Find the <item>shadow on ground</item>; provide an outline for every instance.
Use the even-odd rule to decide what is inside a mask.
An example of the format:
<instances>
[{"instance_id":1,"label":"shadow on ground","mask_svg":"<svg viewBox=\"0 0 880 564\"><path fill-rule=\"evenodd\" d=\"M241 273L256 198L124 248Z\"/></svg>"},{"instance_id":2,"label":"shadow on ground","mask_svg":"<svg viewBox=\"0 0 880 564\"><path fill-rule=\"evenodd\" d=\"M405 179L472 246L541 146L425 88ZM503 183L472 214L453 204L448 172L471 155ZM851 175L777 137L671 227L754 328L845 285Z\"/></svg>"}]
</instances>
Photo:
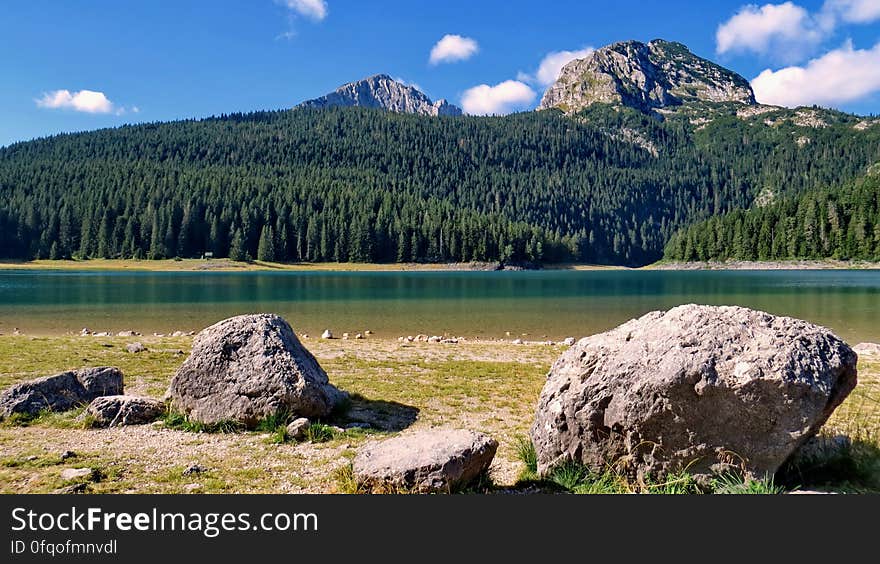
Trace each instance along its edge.
<instances>
[{"instance_id":1,"label":"shadow on ground","mask_svg":"<svg viewBox=\"0 0 880 564\"><path fill-rule=\"evenodd\" d=\"M351 394L350 403L346 412L338 418L345 423L364 423L377 430L385 432L398 432L408 428L416 422L419 414L419 408L395 402L380 400L372 400L357 394Z\"/></svg>"}]
</instances>

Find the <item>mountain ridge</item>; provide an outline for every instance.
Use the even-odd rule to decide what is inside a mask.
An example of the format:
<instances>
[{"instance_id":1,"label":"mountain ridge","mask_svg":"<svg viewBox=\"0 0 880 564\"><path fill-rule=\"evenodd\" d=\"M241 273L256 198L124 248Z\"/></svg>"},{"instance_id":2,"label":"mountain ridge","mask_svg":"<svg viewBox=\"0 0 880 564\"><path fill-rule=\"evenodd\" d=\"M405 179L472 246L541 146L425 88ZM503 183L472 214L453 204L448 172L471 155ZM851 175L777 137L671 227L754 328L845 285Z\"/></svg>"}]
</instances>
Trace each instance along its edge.
<instances>
[{"instance_id":1,"label":"mountain ridge","mask_svg":"<svg viewBox=\"0 0 880 564\"><path fill-rule=\"evenodd\" d=\"M599 103L627 106L650 114L686 105L691 102L736 103L745 106L758 106L751 84L742 76L713 62L695 55L684 44L657 39L647 43L632 41L619 42L599 49L586 57L569 62L562 70L558 79L545 93L538 110L559 109L567 113L573 113Z\"/></svg>"},{"instance_id":2,"label":"mountain ridge","mask_svg":"<svg viewBox=\"0 0 880 564\"><path fill-rule=\"evenodd\" d=\"M442 98L435 102L417 88L403 83L386 74L376 74L363 79L342 85L335 91L324 96L303 102L295 107L300 108L322 109L330 107L362 107L383 109L394 112L430 116L461 116L463 111Z\"/></svg>"}]
</instances>

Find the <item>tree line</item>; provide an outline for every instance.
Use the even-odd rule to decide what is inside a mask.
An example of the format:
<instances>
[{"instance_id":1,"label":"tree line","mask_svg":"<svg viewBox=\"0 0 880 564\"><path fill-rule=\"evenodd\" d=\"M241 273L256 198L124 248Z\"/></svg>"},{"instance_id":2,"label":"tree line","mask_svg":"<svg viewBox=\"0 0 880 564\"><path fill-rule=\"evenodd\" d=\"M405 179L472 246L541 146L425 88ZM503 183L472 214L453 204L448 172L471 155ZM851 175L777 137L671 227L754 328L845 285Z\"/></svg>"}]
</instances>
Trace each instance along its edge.
<instances>
[{"instance_id":1,"label":"tree line","mask_svg":"<svg viewBox=\"0 0 880 564\"><path fill-rule=\"evenodd\" d=\"M740 210L693 225L674 234L666 247L665 259L676 261L714 261L737 260L762 261L772 260L825 259L880 261L880 176L869 177L837 189L824 189L811 192L799 197L790 197L746 211Z\"/></svg>"},{"instance_id":2,"label":"tree line","mask_svg":"<svg viewBox=\"0 0 880 564\"><path fill-rule=\"evenodd\" d=\"M661 258L666 241L682 226L750 205L758 189L769 185L792 195L852 178L878 157L878 145L832 127L817 132L811 145L800 148L788 132L747 126L740 120L721 120L699 131L683 121L662 122L631 112L598 107L572 120L555 112L518 114L501 118L457 117L432 118L353 108L232 114L201 120L148 124L52 137L0 148L0 256L7 258L188 258L211 252L218 257L274 261L405 262L487 261L584 262L639 265ZM657 155L616 135L622 129L637 130L657 147Z\"/></svg>"}]
</instances>

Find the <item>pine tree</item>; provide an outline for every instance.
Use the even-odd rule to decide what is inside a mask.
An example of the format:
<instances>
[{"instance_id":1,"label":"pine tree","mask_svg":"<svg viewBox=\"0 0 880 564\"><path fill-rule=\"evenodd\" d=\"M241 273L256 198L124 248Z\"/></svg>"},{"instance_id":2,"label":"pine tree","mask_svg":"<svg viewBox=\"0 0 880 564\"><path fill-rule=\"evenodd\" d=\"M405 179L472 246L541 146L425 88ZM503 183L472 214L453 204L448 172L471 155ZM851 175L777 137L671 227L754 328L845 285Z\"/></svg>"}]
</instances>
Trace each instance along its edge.
<instances>
[{"instance_id":1,"label":"pine tree","mask_svg":"<svg viewBox=\"0 0 880 564\"><path fill-rule=\"evenodd\" d=\"M257 260L265 262L274 262L276 259L276 249L273 230L271 226L265 225L262 229L258 245L257 256Z\"/></svg>"},{"instance_id":2,"label":"pine tree","mask_svg":"<svg viewBox=\"0 0 880 564\"><path fill-rule=\"evenodd\" d=\"M247 261L247 253L244 245L244 241L240 230L235 228L230 246L229 259L238 262L243 262Z\"/></svg>"}]
</instances>

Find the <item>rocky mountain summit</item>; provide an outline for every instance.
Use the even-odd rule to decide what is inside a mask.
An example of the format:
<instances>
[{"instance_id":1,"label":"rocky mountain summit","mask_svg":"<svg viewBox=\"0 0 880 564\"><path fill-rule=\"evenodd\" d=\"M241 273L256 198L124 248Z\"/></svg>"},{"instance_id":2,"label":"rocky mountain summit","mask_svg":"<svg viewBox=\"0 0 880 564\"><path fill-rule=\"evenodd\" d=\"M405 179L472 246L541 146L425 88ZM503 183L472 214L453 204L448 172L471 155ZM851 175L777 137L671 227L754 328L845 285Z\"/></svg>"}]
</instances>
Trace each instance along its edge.
<instances>
[{"instance_id":1,"label":"rocky mountain summit","mask_svg":"<svg viewBox=\"0 0 880 564\"><path fill-rule=\"evenodd\" d=\"M418 89L395 80L388 75L380 74L355 82L345 84L334 92L322 97L302 103L298 107L321 109L329 107L356 107L379 108L394 112L431 116L462 116L462 110L442 99L435 102Z\"/></svg>"},{"instance_id":2,"label":"rocky mountain summit","mask_svg":"<svg viewBox=\"0 0 880 564\"><path fill-rule=\"evenodd\" d=\"M539 109L557 108L567 113L572 113L598 103L628 106L647 113L663 112L693 103L706 102L718 103L731 102L749 106L757 105L753 90L745 78L708 60L698 57L682 44L655 39L647 44L635 41L621 42L599 49L586 58L573 61L564 67L557 82L546 91Z\"/></svg>"}]
</instances>

